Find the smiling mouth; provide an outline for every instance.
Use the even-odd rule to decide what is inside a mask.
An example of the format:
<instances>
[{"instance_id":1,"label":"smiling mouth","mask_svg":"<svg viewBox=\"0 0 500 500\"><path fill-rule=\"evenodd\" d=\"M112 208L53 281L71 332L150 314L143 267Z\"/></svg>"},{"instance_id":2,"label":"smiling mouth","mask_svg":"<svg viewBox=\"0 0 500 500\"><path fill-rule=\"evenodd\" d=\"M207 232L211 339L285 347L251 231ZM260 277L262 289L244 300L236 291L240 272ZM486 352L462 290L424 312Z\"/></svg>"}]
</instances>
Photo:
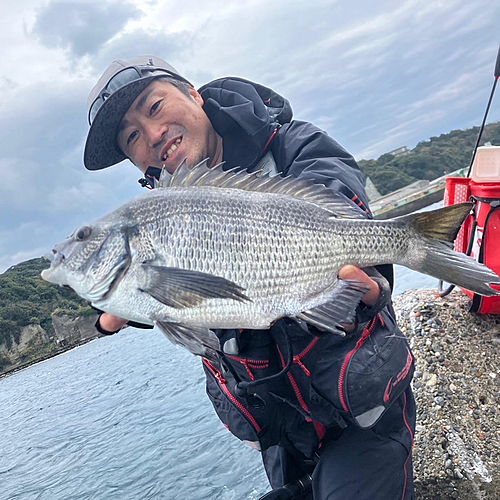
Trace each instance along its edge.
<instances>
[{"instance_id":1,"label":"smiling mouth","mask_svg":"<svg viewBox=\"0 0 500 500\"><path fill-rule=\"evenodd\" d=\"M162 158L162 161L167 161L175 152L182 141L182 137L180 137L171 145Z\"/></svg>"}]
</instances>

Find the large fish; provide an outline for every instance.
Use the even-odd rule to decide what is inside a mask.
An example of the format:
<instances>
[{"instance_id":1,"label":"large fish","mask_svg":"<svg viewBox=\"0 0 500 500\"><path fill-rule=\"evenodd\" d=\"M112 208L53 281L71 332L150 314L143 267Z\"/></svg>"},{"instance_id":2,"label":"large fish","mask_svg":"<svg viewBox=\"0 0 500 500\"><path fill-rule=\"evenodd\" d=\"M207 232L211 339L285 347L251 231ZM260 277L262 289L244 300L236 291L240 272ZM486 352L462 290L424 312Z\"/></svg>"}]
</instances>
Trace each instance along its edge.
<instances>
[{"instance_id":1,"label":"large fish","mask_svg":"<svg viewBox=\"0 0 500 500\"><path fill-rule=\"evenodd\" d=\"M346 197L308 180L286 177L252 174L236 170L224 171L220 165L210 170L204 162L189 170L184 162L171 177L164 169L156 189L133 199L91 224L78 229L48 255L52 265L41 273L45 280L68 287L100 309L129 320L158 325L172 342L183 345L195 354L215 358L220 347L217 338L210 328L266 329L280 317L293 317L338 334L341 322L349 322L357 305L367 290L361 283L338 280L337 274L342 265L351 264L360 267L396 263L485 295L498 294L489 284L500 285L500 278L485 266L451 249L451 243L472 206L464 204L383 221L369 220L363 211Z\"/></svg>"}]
</instances>

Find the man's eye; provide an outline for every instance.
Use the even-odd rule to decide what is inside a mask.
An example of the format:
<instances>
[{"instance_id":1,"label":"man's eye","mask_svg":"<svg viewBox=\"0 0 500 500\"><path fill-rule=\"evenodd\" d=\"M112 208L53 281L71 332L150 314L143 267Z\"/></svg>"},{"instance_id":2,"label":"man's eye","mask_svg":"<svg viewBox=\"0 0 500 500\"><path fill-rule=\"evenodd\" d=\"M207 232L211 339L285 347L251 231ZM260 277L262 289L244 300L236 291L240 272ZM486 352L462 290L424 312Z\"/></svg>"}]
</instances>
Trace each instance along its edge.
<instances>
[{"instance_id":1,"label":"man's eye","mask_svg":"<svg viewBox=\"0 0 500 500\"><path fill-rule=\"evenodd\" d=\"M127 141L127 145L128 145L134 140L138 133L138 131L134 131L128 136Z\"/></svg>"},{"instance_id":2,"label":"man's eye","mask_svg":"<svg viewBox=\"0 0 500 500\"><path fill-rule=\"evenodd\" d=\"M152 105L150 109L150 116L154 114L158 108L161 102L161 100L159 100Z\"/></svg>"}]
</instances>

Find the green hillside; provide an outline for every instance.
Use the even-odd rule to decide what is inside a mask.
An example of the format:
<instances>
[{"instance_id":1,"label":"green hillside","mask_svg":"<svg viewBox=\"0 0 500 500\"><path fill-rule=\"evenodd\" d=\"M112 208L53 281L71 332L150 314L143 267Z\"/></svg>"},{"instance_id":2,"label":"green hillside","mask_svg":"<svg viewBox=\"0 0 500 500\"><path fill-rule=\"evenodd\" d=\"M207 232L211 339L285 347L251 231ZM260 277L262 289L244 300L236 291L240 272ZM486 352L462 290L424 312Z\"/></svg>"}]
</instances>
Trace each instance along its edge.
<instances>
[{"instance_id":1,"label":"green hillside","mask_svg":"<svg viewBox=\"0 0 500 500\"><path fill-rule=\"evenodd\" d=\"M479 127L465 130L455 130L437 137L432 137L427 141L420 142L409 154L401 156L394 156L390 154L384 154L376 160L360 160L358 163L361 169L370 177L380 193L384 195L421 179L431 180L469 165L473 149L477 139ZM481 145L489 141L495 145L500 145L500 121L486 126L481 139Z\"/></svg>"},{"instance_id":2,"label":"green hillside","mask_svg":"<svg viewBox=\"0 0 500 500\"><path fill-rule=\"evenodd\" d=\"M43 258L39 258L26 261L13 266L0 276L0 344L5 343L9 349L13 341L18 342L22 328L30 324L38 324L49 333L52 326L51 314L65 314L72 316L92 314L92 310L84 300L79 297L72 291L49 283L41 279L40 274L42 270L48 268L49 262Z\"/></svg>"}]
</instances>

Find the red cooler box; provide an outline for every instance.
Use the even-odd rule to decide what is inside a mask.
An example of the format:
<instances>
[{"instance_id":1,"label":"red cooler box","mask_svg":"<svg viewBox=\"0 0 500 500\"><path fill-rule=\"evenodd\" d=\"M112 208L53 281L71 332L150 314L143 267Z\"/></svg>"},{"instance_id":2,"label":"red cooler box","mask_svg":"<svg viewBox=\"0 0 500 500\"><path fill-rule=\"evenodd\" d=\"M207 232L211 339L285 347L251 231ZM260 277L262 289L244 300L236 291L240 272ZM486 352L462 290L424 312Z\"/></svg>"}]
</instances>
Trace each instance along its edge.
<instances>
[{"instance_id":1,"label":"red cooler box","mask_svg":"<svg viewBox=\"0 0 500 500\"><path fill-rule=\"evenodd\" d=\"M473 215L468 216L456 238L454 245L455 251L465 253L469 251L471 256L488 267L500 276L500 182L476 182L469 178L451 177L446 179L446 186L444 200L444 206L471 201L475 203ZM473 301L471 311L487 314L500 314L500 296L492 297L483 297L468 290L462 289Z\"/></svg>"}]
</instances>

